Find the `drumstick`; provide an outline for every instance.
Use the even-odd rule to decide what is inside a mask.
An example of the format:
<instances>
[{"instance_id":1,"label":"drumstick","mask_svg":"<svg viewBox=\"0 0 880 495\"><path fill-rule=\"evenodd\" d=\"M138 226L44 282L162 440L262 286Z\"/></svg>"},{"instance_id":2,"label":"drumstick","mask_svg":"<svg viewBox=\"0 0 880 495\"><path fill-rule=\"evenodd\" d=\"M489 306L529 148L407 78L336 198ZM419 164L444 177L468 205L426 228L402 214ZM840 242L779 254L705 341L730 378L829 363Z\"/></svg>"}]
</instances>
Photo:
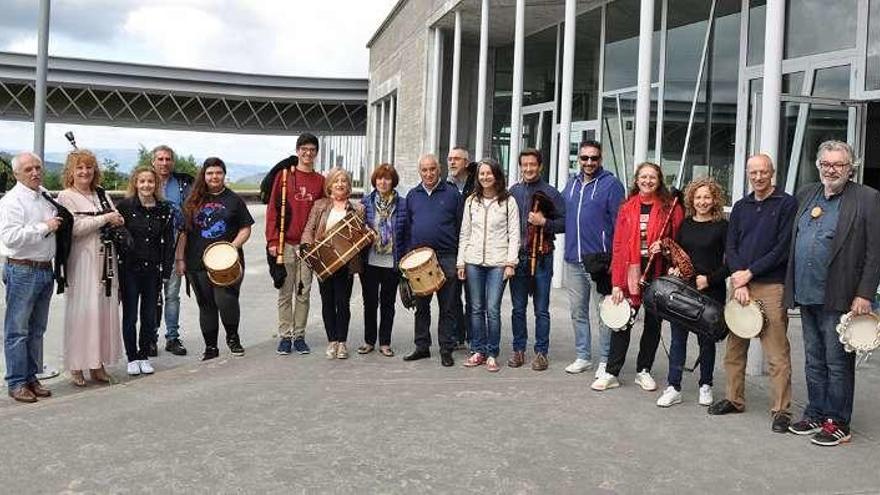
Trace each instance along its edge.
<instances>
[{"instance_id":1,"label":"drumstick","mask_svg":"<svg viewBox=\"0 0 880 495\"><path fill-rule=\"evenodd\" d=\"M674 213L674 210L678 202L678 196L675 196L672 202L669 214L667 216L661 229L660 235L658 240L664 237L668 226ZM647 284L647 276L652 266L654 260L657 253L652 253L649 257L645 269L639 282L639 285L643 287Z\"/></svg>"},{"instance_id":2,"label":"drumstick","mask_svg":"<svg viewBox=\"0 0 880 495\"><path fill-rule=\"evenodd\" d=\"M281 205L278 250L277 253L276 264L284 264L284 259L283 254L285 242L285 232L287 193L287 176L288 170L286 167L282 172L281 199Z\"/></svg>"}]
</instances>

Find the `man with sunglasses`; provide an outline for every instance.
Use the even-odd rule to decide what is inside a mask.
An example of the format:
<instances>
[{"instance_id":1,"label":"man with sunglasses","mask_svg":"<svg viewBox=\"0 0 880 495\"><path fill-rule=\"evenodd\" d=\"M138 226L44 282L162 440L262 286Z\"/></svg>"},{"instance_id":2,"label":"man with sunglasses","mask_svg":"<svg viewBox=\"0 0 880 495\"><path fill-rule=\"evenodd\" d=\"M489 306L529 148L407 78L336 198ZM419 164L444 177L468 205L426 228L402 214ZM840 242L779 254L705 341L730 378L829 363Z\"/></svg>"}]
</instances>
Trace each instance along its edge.
<instances>
[{"instance_id":1,"label":"man with sunglasses","mask_svg":"<svg viewBox=\"0 0 880 495\"><path fill-rule=\"evenodd\" d=\"M324 177L313 169L319 149L318 138L311 133L304 133L298 137L296 144L297 161L286 174L280 173L276 174L266 212L266 238L270 255L275 256L282 251L286 274L285 281L279 290L278 303L279 334L280 340L276 351L280 355L289 355L293 349L300 354L307 354L311 351L304 339L306 325L308 318L312 272L309 266L296 254L301 248L300 240L314 202L324 196ZM280 205L281 185L286 178L286 211L284 239L279 239L280 212L271 205Z\"/></svg>"},{"instance_id":2,"label":"man with sunglasses","mask_svg":"<svg viewBox=\"0 0 880 495\"><path fill-rule=\"evenodd\" d=\"M617 213L625 194L623 184L611 173L602 167L602 148L600 142L589 140L579 144L578 162L581 171L570 179L562 194L566 202L565 279L569 295L572 325L575 337L576 358L564 371L574 374L581 373L592 367L591 328L589 311L592 298L594 308L598 303L599 297L590 297L593 290L603 284L602 277L607 282ZM595 375L599 379L604 373L610 347L610 331L600 320L601 348L600 362Z\"/></svg>"}]
</instances>

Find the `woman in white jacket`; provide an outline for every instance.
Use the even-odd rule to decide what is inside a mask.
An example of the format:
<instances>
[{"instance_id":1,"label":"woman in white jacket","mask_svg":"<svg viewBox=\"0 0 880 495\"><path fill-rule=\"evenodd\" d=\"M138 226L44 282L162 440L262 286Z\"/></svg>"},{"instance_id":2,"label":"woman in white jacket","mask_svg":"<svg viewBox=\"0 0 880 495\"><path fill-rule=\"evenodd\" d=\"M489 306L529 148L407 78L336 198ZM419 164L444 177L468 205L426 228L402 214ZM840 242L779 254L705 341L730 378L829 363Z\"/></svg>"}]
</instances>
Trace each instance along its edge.
<instances>
[{"instance_id":1,"label":"woman in white jacket","mask_svg":"<svg viewBox=\"0 0 880 495\"><path fill-rule=\"evenodd\" d=\"M501 329L500 308L506 281L513 276L517 264L520 239L518 208L506 189L506 181L500 165L492 159L483 159L477 166L477 180L474 193L465 200L456 266L459 279L467 281L470 296L471 318L471 348L474 353L463 366L474 367L485 364L488 371L497 373Z\"/></svg>"}]
</instances>

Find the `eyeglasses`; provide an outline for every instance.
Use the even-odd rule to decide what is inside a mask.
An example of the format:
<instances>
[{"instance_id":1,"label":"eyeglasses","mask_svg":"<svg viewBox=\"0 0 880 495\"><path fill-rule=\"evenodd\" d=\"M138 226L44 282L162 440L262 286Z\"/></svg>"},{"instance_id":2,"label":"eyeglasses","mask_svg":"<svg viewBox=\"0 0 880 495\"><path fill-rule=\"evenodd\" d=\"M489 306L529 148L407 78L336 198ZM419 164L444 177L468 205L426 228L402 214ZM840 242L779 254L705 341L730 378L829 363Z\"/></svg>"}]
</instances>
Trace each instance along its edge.
<instances>
[{"instance_id":1,"label":"eyeglasses","mask_svg":"<svg viewBox=\"0 0 880 495\"><path fill-rule=\"evenodd\" d=\"M602 159L601 155L597 155L593 156L589 155L581 155L580 154L579 159L584 162L598 162Z\"/></svg>"},{"instance_id":2,"label":"eyeglasses","mask_svg":"<svg viewBox=\"0 0 880 495\"><path fill-rule=\"evenodd\" d=\"M299 151L305 154L305 153L316 154L318 151L318 149L314 147L303 147L305 146L297 148Z\"/></svg>"},{"instance_id":3,"label":"eyeglasses","mask_svg":"<svg viewBox=\"0 0 880 495\"><path fill-rule=\"evenodd\" d=\"M826 170L833 169L837 171L841 171L847 167L850 163L842 162L829 162L821 161L819 163L819 167Z\"/></svg>"}]
</instances>

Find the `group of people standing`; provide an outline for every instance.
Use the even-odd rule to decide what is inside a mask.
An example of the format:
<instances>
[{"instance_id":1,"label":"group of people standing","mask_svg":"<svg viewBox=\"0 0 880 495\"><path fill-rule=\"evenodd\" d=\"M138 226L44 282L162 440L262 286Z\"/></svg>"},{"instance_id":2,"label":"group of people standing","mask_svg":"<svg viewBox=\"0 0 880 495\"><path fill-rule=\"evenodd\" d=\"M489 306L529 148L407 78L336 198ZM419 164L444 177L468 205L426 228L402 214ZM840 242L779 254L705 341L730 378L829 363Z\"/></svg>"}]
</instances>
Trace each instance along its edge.
<instances>
[{"instance_id":1,"label":"group of people standing","mask_svg":"<svg viewBox=\"0 0 880 495\"><path fill-rule=\"evenodd\" d=\"M314 169L320 141L313 134L300 135L295 155L283 161L270 183L265 229L270 266L278 293L278 355L311 353L305 337L313 272L303 255L338 223L353 214L375 233L374 240L342 268L319 282L328 359L347 359L354 274L360 279L364 306L364 341L356 353L395 356L390 343L403 256L417 248L430 246L447 281L436 292L440 313L436 336L442 366L454 366L453 351L463 343L470 347L464 367L500 371L501 304L506 284L510 284L512 347L506 365L514 369L527 363L527 303L532 299L535 329L530 368L541 372L549 367L550 297L556 234L565 233L564 262L576 356L564 371L575 375L595 368L594 391L619 388L633 325L613 332L599 322L599 360L593 358L590 314L602 295L640 307L643 282L677 270L660 256L665 239L674 239L693 262L695 287L722 304L730 296L743 304L758 298L768 321L760 336L770 369L772 431L813 435L813 442L829 446L848 440L854 388L854 358L837 339L835 325L844 313L868 314L880 279L880 193L853 181L853 150L845 143L830 140L819 147L817 166L821 182L792 196L775 187L773 162L766 154L749 157L746 170L753 192L735 204L728 220L723 217L724 191L712 178L698 178L686 186L681 204L666 185L661 168L652 162L639 163L629 190L602 165L602 145L594 140L579 144L578 169L561 192L544 181L542 153L530 148L519 153L519 181L509 188L502 166L490 158L471 163L467 148L455 147L447 156L448 181L435 155L423 155L418 162L419 183L401 196L398 171L389 163L376 166L370 178L371 189L360 201L352 200L352 178L345 170L333 169L325 177ZM65 364L75 385L86 386L85 369L96 382L111 380L104 367L117 361L123 341L130 375L154 372L148 357L156 355L159 321L166 320L166 350L179 355L187 353L178 333L179 293L183 277L196 293L205 360L219 357L219 326L222 321L231 354L245 354L239 334L241 279L225 287L213 283L201 257L210 243L231 242L244 264L243 246L254 222L243 200L225 186L226 165L218 158L207 158L195 178L173 172L174 151L162 145L153 150L152 166L134 169L126 198L115 206L99 186L100 174L94 154L81 149L69 154L64 171L64 189L55 201L41 186L41 161L31 153L19 154L12 163L18 183L0 202L0 246L5 257L7 381L12 398L27 403L52 394L35 378L42 365L42 340L54 279L65 293ZM744 370L749 340L729 334L724 362L727 377L726 398L715 402L712 391L716 343L699 337L699 401L713 416L744 411ZM801 307L809 404L799 422L791 419L791 366L786 310ZM680 404L688 331L673 322L666 388L656 402L661 408ZM645 312L634 379L643 390L657 390L652 370L661 334L661 319ZM412 361L431 357L431 295L415 297L414 350L402 358Z\"/></svg>"}]
</instances>

